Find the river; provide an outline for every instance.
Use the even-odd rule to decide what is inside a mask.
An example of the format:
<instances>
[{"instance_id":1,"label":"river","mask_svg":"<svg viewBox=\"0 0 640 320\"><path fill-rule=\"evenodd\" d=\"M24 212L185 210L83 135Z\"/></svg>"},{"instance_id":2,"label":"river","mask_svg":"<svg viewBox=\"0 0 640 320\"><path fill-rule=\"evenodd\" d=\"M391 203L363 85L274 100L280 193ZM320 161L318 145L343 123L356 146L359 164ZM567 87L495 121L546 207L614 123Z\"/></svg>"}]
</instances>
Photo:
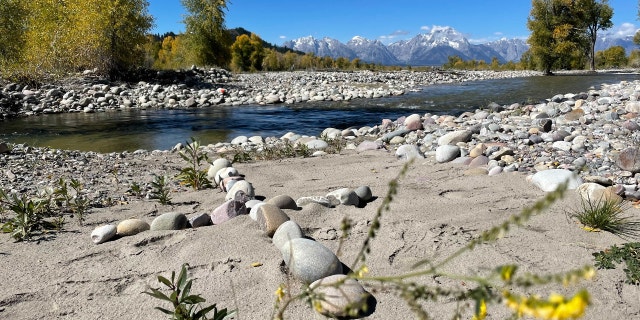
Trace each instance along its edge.
<instances>
[{"instance_id":1,"label":"river","mask_svg":"<svg viewBox=\"0 0 640 320\"><path fill-rule=\"evenodd\" d=\"M164 150L195 137L205 144L228 141L240 135L251 136L255 135L279 137L290 131L307 135L318 135L327 127L341 128L371 126L379 124L383 118L396 119L413 113L458 114L486 106L493 101L499 104L524 103L535 103L559 94L585 92L590 89L599 89L601 84L640 80L640 74L630 73L601 73L586 75L560 75L549 77L536 76L511 79L487 80L424 87L418 92L409 92L405 95L374 99L361 99L344 102L311 102L288 105L259 106L255 105L233 107L229 106L218 106L210 108L181 110L169 110L165 109L112 111L100 113L83 113L53 114L27 117L0 122L0 140L15 143L26 143L35 146L86 151L109 152L133 151L139 149L153 150L158 149Z\"/></svg>"}]
</instances>

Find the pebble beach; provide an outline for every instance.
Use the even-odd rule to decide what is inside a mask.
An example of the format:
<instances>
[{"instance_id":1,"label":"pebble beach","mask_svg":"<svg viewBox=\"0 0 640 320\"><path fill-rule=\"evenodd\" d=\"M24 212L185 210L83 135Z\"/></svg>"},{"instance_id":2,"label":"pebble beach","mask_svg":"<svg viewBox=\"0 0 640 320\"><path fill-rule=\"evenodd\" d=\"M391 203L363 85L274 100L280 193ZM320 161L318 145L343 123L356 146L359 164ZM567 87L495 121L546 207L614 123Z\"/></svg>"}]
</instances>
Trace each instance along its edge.
<instances>
[{"instance_id":1,"label":"pebble beach","mask_svg":"<svg viewBox=\"0 0 640 320\"><path fill-rule=\"evenodd\" d=\"M565 214L586 198L607 197L634 204L640 199L640 123L640 81L605 84L600 88L552 96L538 104L491 105L458 115L409 114L398 119L381 119L376 126L355 128L328 128L314 136L297 135L294 128L282 137L239 136L231 141L202 146L211 161L204 166L215 188L195 191L171 179L172 204L163 205L150 198L154 176L175 176L185 164L178 154L185 147L179 144L171 150L142 150L104 154L0 143L0 187L9 192L35 197L62 178L80 180L91 205L82 227L69 217L63 232L44 235L36 241L16 243L7 235L0 237L0 264L6 289L0 296L0 316L10 319L90 319L109 316L155 319L161 316L150 297L139 293L157 285L156 276L169 274L188 262L195 287L209 302L239 311L239 318L268 319L273 314L274 292L284 282L296 291L305 284L347 273L388 186L406 162L412 160L407 176L401 179L398 194L373 243L367 266L373 275L390 275L411 271L411 265L421 258L446 255L487 229L534 202L568 179L571 192L549 210L494 244L479 247L474 258L456 262L455 270L475 273L499 263L515 262L531 272L561 272L593 263L592 253L626 241L605 232L587 232ZM400 94L430 84L528 75L490 72L297 73L232 75L221 70L192 70L135 84L85 83L90 74L72 84L44 86L36 90L8 82L0 95L3 118L65 112L103 112L123 108L203 108L221 105L292 103L372 98ZM640 311L638 287L624 283L624 273L619 270L599 270L595 279L580 284L590 291L593 303L584 318L627 319ZM367 317L373 319L414 319L402 298L368 283L349 283L356 298L366 296L360 303L371 303ZM286 142L305 145L312 153L311 157L232 163L219 159L241 150L257 152ZM292 304L286 318L323 319L321 315L302 302ZM457 302L424 303L435 318L449 317ZM341 220L348 215L354 222L352 233L338 253ZM510 314L504 305L489 307L490 318L501 319ZM329 153L327 139L345 143L338 154ZM134 182L140 184L143 193L134 196L129 189ZM630 204L628 213L637 216L639 210ZM466 316L474 309L467 305Z\"/></svg>"}]
</instances>

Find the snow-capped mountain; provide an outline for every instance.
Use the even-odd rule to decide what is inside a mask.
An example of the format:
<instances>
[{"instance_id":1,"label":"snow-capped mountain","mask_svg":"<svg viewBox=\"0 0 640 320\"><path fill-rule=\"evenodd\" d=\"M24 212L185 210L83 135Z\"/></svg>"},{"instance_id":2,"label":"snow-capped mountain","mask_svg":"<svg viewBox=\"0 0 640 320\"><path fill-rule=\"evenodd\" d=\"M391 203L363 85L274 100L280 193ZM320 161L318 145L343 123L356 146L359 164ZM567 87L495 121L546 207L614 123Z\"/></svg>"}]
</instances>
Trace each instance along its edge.
<instances>
[{"instance_id":1,"label":"snow-capped mountain","mask_svg":"<svg viewBox=\"0 0 640 320\"><path fill-rule=\"evenodd\" d=\"M366 62L393 65L403 64L410 65L440 65L446 62L449 56L457 55L464 59L484 60L490 62L493 57L497 57L502 62L507 60L489 46L471 44L462 34L450 27L440 27L434 26L429 33L421 34L409 40L395 42L386 46L378 40L371 40L358 36L354 37L345 45L334 39L326 37L322 39L317 39L311 36L304 37L286 42L281 46L308 53L312 53L318 56L329 56L333 58L344 57L351 59L358 58Z\"/></svg>"},{"instance_id":2,"label":"snow-capped mountain","mask_svg":"<svg viewBox=\"0 0 640 320\"><path fill-rule=\"evenodd\" d=\"M523 53L529 50L529 46L525 40L519 39L509 39L503 38L496 41L485 43L485 45L491 48L497 52L506 61L519 61Z\"/></svg>"},{"instance_id":3,"label":"snow-capped mountain","mask_svg":"<svg viewBox=\"0 0 640 320\"><path fill-rule=\"evenodd\" d=\"M385 65L397 65L401 63L398 60L380 40L371 40L358 36L356 36L346 43L346 46L354 52L358 58L365 62L373 63L377 63Z\"/></svg>"},{"instance_id":4,"label":"snow-capped mountain","mask_svg":"<svg viewBox=\"0 0 640 320\"><path fill-rule=\"evenodd\" d=\"M637 45L633 42L633 36L617 37L606 34L603 34L598 37L596 42L595 49L597 51L605 50L613 46L620 46L624 48L627 55L633 50L639 49Z\"/></svg>"},{"instance_id":5,"label":"snow-capped mountain","mask_svg":"<svg viewBox=\"0 0 640 320\"><path fill-rule=\"evenodd\" d=\"M291 49L314 54L321 57L328 56L334 58L344 57L350 59L357 58L356 54L346 45L335 39L326 37L322 39L316 39L312 36L308 36L285 42L282 46Z\"/></svg>"},{"instance_id":6,"label":"snow-capped mountain","mask_svg":"<svg viewBox=\"0 0 640 320\"><path fill-rule=\"evenodd\" d=\"M402 64L415 66L428 65L442 65L448 61L448 57L456 55L465 60L483 60L489 63L495 57L502 63L509 61L519 61L523 53L529 49L529 45L523 39L503 39L483 44L473 44L461 33L450 27L433 26L428 33L420 34L411 39L399 41L386 45L377 40L371 40L358 36L353 38L345 44L330 38L316 39L311 36L301 38L286 42L282 45L288 48L321 56L329 56L333 58L344 57L351 59L358 58L365 62L389 65L398 65ZM624 47L627 54L638 47L633 44L632 37L622 38L604 34L599 36L596 46L597 51L618 45Z\"/></svg>"}]
</instances>

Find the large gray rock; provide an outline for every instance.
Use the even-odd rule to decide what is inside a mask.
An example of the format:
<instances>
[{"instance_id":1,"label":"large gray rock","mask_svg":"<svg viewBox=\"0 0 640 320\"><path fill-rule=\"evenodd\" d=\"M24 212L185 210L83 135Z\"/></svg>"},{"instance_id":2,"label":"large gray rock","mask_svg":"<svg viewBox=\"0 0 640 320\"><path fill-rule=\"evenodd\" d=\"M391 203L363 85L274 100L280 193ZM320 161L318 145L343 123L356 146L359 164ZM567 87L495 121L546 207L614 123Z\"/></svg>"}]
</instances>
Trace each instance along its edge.
<instances>
[{"instance_id":1,"label":"large gray rock","mask_svg":"<svg viewBox=\"0 0 640 320\"><path fill-rule=\"evenodd\" d=\"M179 230L183 229L188 228L189 224L188 219L184 214L176 212L169 212L161 215L155 218L151 223L150 230L154 231L165 230Z\"/></svg>"},{"instance_id":2,"label":"large gray rock","mask_svg":"<svg viewBox=\"0 0 640 320\"><path fill-rule=\"evenodd\" d=\"M341 274L336 274L315 281L309 286L316 294L313 302L315 310L327 317L334 318L353 317L354 313L359 317L364 315L371 308L367 305L370 295L357 280Z\"/></svg>"},{"instance_id":3,"label":"large gray rock","mask_svg":"<svg viewBox=\"0 0 640 320\"><path fill-rule=\"evenodd\" d=\"M290 220L281 224L276 230L272 238L273 243L278 250L282 251L282 246L287 242L292 239L299 238L303 238L304 235L300 227L296 222Z\"/></svg>"},{"instance_id":4,"label":"large gray rock","mask_svg":"<svg viewBox=\"0 0 640 320\"><path fill-rule=\"evenodd\" d=\"M304 238L295 238L282 245L281 251L285 263L294 277L306 283L311 283L317 280L328 276L343 273L342 264L334 253L322 244L315 241Z\"/></svg>"},{"instance_id":5,"label":"large gray rock","mask_svg":"<svg viewBox=\"0 0 640 320\"><path fill-rule=\"evenodd\" d=\"M548 170L540 171L529 177L531 183L538 187L542 190L546 192L552 192L556 190L560 184L567 182L568 183L567 188L569 190L573 190L579 187L582 183L582 179L573 172L568 170L562 169L550 169Z\"/></svg>"}]
</instances>

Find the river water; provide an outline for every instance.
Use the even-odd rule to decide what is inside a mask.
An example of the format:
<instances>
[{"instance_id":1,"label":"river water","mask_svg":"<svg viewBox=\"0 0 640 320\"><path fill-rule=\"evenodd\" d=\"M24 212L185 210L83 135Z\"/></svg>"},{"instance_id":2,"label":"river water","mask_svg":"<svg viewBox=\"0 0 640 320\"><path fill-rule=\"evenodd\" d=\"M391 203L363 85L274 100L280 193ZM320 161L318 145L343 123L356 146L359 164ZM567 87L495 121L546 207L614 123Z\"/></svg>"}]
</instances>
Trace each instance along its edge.
<instances>
[{"instance_id":1,"label":"river water","mask_svg":"<svg viewBox=\"0 0 640 320\"><path fill-rule=\"evenodd\" d=\"M418 92L410 92L404 95L377 99L360 99L347 102L312 102L287 105L260 106L254 105L233 107L219 106L203 109L177 110L130 110L99 113L81 113L42 115L4 121L0 121L0 139L12 143L26 143L35 146L86 151L108 152L133 151L139 149L153 150L157 149L166 150L195 136L203 144L227 142L240 135L251 136L255 135L279 137L290 131L302 134L318 136L326 127L342 128L378 125L384 118L394 119L414 113L457 114L486 106L493 101L499 104L524 103L536 103L558 94L585 92L590 89L600 89L601 84L640 79L640 74L620 73L602 73L587 75L561 75L550 77L541 76L507 79L475 81L457 84L446 84L424 87Z\"/></svg>"}]
</instances>

